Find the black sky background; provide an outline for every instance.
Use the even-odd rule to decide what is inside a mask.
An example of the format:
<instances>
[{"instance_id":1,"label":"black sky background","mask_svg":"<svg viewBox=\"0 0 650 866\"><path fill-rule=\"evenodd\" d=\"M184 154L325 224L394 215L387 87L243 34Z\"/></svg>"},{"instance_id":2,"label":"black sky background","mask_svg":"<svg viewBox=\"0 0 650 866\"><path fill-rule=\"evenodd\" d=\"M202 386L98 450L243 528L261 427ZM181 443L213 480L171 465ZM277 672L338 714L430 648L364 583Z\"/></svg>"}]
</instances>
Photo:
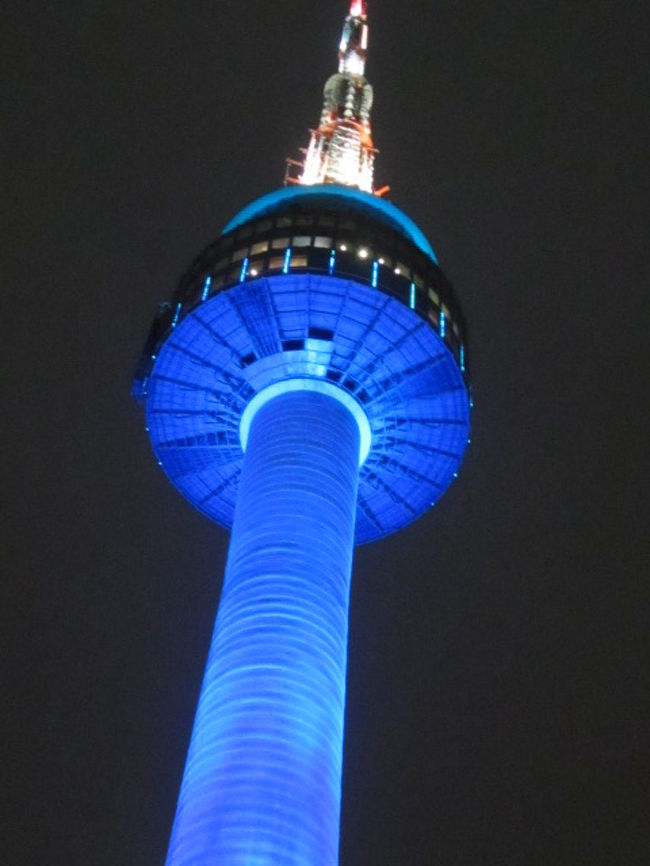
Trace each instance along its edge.
<instances>
[{"instance_id":1,"label":"black sky background","mask_svg":"<svg viewBox=\"0 0 650 866\"><path fill-rule=\"evenodd\" d=\"M392 184L391 198L422 226L456 288L468 320L475 406L472 441L459 479L434 510L398 535L357 550L353 583L342 826L341 866L633 866L650 863L648 714L648 432L647 103L646 7L640 3L371 0L369 78L375 88L374 137L380 151L375 179ZM319 117L322 83L333 70L345 1L68 3L10 3L1 26L3 181L2 209L3 531L0 863L10 866L162 866L219 592L228 538L180 498L157 468L128 389L157 302L167 298L184 269L241 206L281 183L284 156L295 155Z\"/></svg>"}]
</instances>

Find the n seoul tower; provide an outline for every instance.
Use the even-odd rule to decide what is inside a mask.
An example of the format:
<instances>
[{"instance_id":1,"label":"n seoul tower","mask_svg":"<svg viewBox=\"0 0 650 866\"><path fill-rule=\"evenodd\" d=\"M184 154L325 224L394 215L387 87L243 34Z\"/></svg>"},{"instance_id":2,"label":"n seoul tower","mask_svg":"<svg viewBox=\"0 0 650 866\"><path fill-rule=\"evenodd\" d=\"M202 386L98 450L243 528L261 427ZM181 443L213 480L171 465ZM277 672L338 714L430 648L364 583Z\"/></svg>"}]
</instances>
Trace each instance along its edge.
<instances>
[{"instance_id":1,"label":"n seoul tower","mask_svg":"<svg viewBox=\"0 0 650 866\"><path fill-rule=\"evenodd\" d=\"M338 860L349 596L353 547L399 530L432 507L456 475L469 437L469 405L463 316L422 230L373 186L374 149L369 121L373 94L364 72L369 38L366 3L353 0L343 27L336 72L325 83L322 113L301 160L289 160L285 186L252 202L231 219L215 242L200 254L154 322L133 387L145 407L147 427L156 457L170 480L203 514L232 531L225 576L166 861L169 866L334 866Z\"/></svg>"}]
</instances>

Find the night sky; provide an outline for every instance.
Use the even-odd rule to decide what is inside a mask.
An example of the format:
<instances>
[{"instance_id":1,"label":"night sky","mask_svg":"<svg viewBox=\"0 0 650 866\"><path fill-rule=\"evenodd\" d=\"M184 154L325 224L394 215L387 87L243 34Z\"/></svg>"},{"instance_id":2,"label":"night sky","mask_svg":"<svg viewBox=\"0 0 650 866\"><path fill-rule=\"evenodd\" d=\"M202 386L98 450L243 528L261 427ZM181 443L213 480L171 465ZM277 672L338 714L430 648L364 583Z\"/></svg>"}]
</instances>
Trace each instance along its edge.
<instances>
[{"instance_id":1,"label":"night sky","mask_svg":"<svg viewBox=\"0 0 650 866\"><path fill-rule=\"evenodd\" d=\"M376 182L424 229L454 285L468 321L474 402L472 441L458 480L433 510L401 533L356 551L352 598L341 848L341 866L645 866L650 860L647 489L648 421L647 110L646 6L642 3L371 0L369 78L375 89ZM221 582L229 535L196 512L170 486L152 458L140 409L130 401L130 379L158 302L167 299L188 264L242 205L281 184L284 157L295 155L320 115L322 84L334 68L346 0L10 3L2 25L3 207L3 545L0 862L5 866L162 866Z\"/></svg>"}]
</instances>

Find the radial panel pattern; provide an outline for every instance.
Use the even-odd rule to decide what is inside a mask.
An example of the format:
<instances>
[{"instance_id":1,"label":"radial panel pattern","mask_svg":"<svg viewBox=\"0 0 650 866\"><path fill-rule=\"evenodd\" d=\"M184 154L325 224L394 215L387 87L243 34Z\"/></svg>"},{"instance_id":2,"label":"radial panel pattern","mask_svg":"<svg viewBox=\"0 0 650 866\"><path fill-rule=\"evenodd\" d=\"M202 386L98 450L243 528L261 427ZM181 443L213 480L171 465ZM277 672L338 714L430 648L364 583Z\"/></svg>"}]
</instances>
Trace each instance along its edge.
<instances>
[{"instance_id":1,"label":"radial panel pattern","mask_svg":"<svg viewBox=\"0 0 650 866\"><path fill-rule=\"evenodd\" d=\"M148 382L147 421L157 456L171 480L196 507L226 527L231 526L243 459L239 436L239 421L249 398L271 383L298 376L321 378L347 390L366 411L372 434L371 450L360 472L355 541L366 542L401 528L435 503L457 472L467 441L469 429L469 401L463 377L449 349L430 325L401 302L353 279L297 273L254 279L214 295L185 315L162 346Z\"/></svg>"}]
</instances>

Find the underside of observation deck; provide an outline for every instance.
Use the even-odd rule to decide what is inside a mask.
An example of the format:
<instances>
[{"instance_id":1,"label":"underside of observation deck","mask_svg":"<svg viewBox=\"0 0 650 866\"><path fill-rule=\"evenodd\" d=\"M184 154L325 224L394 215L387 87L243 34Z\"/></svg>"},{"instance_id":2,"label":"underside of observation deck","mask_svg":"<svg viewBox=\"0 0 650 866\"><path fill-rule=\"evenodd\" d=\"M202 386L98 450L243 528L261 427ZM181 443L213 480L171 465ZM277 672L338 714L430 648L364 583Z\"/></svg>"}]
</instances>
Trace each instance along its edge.
<instances>
[{"instance_id":1,"label":"underside of observation deck","mask_svg":"<svg viewBox=\"0 0 650 866\"><path fill-rule=\"evenodd\" d=\"M231 526L243 459L239 430L241 415L250 399L269 384L298 376L318 378L343 388L356 399L368 417L372 438L370 452L360 472L355 542L366 542L401 528L434 504L457 473L469 434L468 397L462 374L450 350L431 327L400 301L350 279L310 274L283 274L259 278L223 291L191 311L164 342L148 381L147 422L157 457L173 483L201 511L226 527Z\"/></svg>"}]
</instances>

